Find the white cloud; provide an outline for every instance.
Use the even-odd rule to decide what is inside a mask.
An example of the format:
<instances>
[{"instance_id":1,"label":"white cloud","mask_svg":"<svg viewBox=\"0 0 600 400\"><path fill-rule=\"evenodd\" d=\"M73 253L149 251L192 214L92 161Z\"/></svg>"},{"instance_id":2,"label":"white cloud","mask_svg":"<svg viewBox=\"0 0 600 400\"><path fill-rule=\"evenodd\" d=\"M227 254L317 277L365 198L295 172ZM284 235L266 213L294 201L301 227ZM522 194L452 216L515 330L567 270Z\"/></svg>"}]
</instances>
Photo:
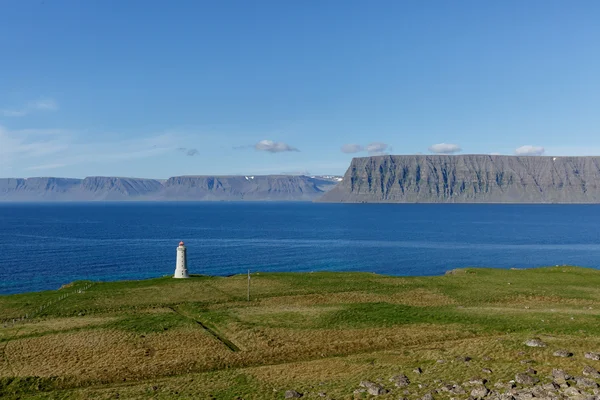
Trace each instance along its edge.
<instances>
[{"instance_id":1,"label":"white cloud","mask_svg":"<svg viewBox=\"0 0 600 400\"><path fill-rule=\"evenodd\" d=\"M365 146L358 144L346 144L341 147L341 151L348 154L353 153L357 153L367 151L371 156L380 155L385 155L392 150L390 145L380 142L373 142Z\"/></svg>"},{"instance_id":2,"label":"white cloud","mask_svg":"<svg viewBox=\"0 0 600 400\"><path fill-rule=\"evenodd\" d=\"M538 156L543 155L545 151L544 147L539 146L525 145L515 149L515 153L516 155L525 156Z\"/></svg>"},{"instance_id":3,"label":"white cloud","mask_svg":"<svg viewBox=\"0 0 600 400\"><path fill-rule=\"evenodd\" d=\"M366 148L367 152L372 153L381 153L389 149L389 145L379 142L373 142L366 146Z\"/></svg>"},{"instance_id":4,"label":"white cloud","mask_svg":"<svg viewBox=\"0 0 600 400\"><path fill-rule=\"evenodd\" d=\"M67 166L65 165L67 164L55 163L53 164L47 164L34 166L26 168L25 170L46 170L59 168Z\"/></svg>"},{"instance_id":5,"label":"white cloud","mask_svg":"<svg viewBox=\"0 0 600 400\"><path fill-rule=\"evenodd\" d=\"M455 144L441 143L431 145L428 149L430 152L438 154L453 154L462 151L461 147L459 145Z\"/></svg>"},{"instance_id":6,"label":"white cloud","mask_svg":"<svg viewBox=\"0 0 600 400\"><path fill-rule=\"evenodd\" d=\"M6 117L23 117L33 112L38 111L55 111L59 108L58 104L54 99L48 98L43 98L38 100L30 102L23 107L14 109L4 109L0 110L0 115Z\"/></svg>"},{"instance_id":7,"label":"white cloud","mask_svg":"<svg viewBox=\"0 0 600 400\"><path fill-rule=\"evenodd\" d=\"M341 147L341 151L348 154L361 152L365 150L363 146L358 144L345 144Z\"/></svg>"},{"instance_id":8,"label":"white cloud","mask_svg":"<svg viewBox=\"0 0 600 400\"><path fill-rule=\"evenodd\" d=\"M298 152L298 149L287 144L282 142L277 142L269 140L263 140L254 145L256 150L261 151L265 151L273 153L286 152Z\"/></svg>"}]
</instances>

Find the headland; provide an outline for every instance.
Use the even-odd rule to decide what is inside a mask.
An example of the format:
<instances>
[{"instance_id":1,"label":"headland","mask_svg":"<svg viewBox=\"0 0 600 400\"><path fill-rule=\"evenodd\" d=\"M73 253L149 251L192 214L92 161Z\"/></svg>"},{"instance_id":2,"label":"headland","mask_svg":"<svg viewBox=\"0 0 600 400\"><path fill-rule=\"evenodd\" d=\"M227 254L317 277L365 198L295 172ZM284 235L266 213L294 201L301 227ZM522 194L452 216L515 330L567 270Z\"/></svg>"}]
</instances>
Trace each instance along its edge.
<instances>
[{"instance_id":1,"label":"headland","mask_svg":"<svg viewBox=\"0 0 600 400\"><path fill-rule=\"evenodd\" d=\"M6 398L28 397L45 398L195 398L242 399L321 398L365 398L375 394L385 398L500 398L501 394L520 398L536 394L548 396L591 396L598 390L600 338L600 271L573 267L552 267L526 270L462 269L440 277L394 277L365 273L256 273L250 279L250 302L247 298L248 276L214 277L192 275L190 279L160 278L140 281L104 282L75 282L58 290L0 297L0 395Z\"/></svg>"}]
</instances>

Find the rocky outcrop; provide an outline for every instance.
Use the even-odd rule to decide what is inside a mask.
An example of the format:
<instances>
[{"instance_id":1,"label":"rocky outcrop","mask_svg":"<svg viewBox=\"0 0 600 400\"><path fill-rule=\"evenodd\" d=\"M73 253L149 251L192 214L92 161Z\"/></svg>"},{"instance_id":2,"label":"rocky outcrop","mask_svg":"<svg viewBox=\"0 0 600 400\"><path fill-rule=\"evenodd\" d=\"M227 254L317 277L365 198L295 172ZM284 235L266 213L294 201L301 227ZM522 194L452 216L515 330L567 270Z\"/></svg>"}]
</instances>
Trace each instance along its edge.
<instances>
[{"instance_id":1,"label":"rocky outcrop","mask_svg":"<svg viewBox=\"0 0 600 400\"><path fill-rule=\"evenodd\" d=\"M335 202L428 203L600 203L600 157L558 157L524 156L460 155L455 156L437 155L405 155L401 156L378 156L353 159L341 183L322 197L320 201Z\"/></svg>"},{"instance_id":2,"label":"rocky outcrop","mask_svg":"<svg viewBox=\"0 0 600 400\"><path fill-rule=\"evenodd\" d=\"M194 201L310 201L323 194L338 182L333 179L326 179L317 177L274 175L272 176L188 176L172 177L165 181L150 179L111 177L88 177L84 179L56 178L0 178L0 201L156 201L169 201L173 200Z\"/></svg>"}]
</instances>

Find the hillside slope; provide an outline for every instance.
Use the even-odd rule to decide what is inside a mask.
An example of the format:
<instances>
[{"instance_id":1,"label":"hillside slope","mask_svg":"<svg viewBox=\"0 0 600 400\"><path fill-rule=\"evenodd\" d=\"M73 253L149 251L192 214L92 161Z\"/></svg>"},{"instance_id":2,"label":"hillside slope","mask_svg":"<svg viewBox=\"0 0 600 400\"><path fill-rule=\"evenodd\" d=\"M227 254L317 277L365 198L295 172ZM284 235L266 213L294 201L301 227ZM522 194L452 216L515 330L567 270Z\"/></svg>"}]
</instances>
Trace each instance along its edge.
<instances>
[{"instance_id":1,"label":"hillside slope","mask_svg":"<svg viewBox=\"0 0 600 400\"><path fill-rule=\"evenodd\" d=\"M183 201L241 201L245 200L262 201L310 201L320 196L336 184L335 180L304 176L270 175L266 176L185 176L173 177L163 182L152 179L109 177L88 177L84 179L56 178L0 178L0 201L168 201L172 200Z\"/></svg>"},{"instance_id":2,"label":"hillside slope","mask_svg":"<svg viewBox=\"0 0 600 400\"><path fill-rule=\"evenodd\" d=\"M451 156L441 155L398 155L354 158L341 183L322 197L319 201L330 202L451 203L600 203L600 157L557 157L466 155Z\"/></svg>"}]
</instances>

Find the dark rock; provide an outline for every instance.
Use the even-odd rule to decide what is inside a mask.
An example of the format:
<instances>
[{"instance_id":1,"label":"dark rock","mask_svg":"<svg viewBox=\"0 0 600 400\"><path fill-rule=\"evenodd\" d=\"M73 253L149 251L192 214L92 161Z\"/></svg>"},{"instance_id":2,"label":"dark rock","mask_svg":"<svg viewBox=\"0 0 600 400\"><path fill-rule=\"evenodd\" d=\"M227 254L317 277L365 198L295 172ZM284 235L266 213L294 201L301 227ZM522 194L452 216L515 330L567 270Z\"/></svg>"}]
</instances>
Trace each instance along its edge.
<instances>
[{"instance_id":1,"label":"dark rock","mask_svg":"<svg viewBox=\"0 0 600 400\"><path fill-rule=\"evenodd\" d=\"M533 338L528 340L524 343L526 346L533 347L546 347L546 345L541 339L537 338Z\"/></svg>"},{"instance_id":2,"label":"dark rock","mask_svg":"<svg viewBox=\"0 0 600 400\"><path fill-rule=\"evenodd\" d=\"M573 355L573 353L566 350L558 350L554 352L553 355L557 357L564 357L562 358L572 357Z\"/></svg>"},{"instance_id":3,"label":"dark rock","mask_svg":"<svg viewBox=\"0 0 600 400\"><path fill-rule=\"evenodd\" d=\"M285 393L284 397L287 399L296 398L301 398L303 395L300 393L294 390L287 390Z\"/></svg>"},{"instance_id":4,"label":"dark rock","mask_svg":"<svg viewBox=\"0 0 600 400\"><path fill-rule=\"evenodd\" d=\"M472 360L472 358L467 356L466 357L460 356L456 358L457 361L464 362L468 362Z\"/></svg>"},{"instance_id":5,"label":"dark rock","mask_svg":"<svg viewBox=\"0 0 600 400\"><path fill-rule=\"evenodd\" d=\"M539 382L539 379L537 378L524 373L518 373L520 374L516 374L515 379L516 382L523 385L534 385Z\"/></svg>"}]
</instances>

